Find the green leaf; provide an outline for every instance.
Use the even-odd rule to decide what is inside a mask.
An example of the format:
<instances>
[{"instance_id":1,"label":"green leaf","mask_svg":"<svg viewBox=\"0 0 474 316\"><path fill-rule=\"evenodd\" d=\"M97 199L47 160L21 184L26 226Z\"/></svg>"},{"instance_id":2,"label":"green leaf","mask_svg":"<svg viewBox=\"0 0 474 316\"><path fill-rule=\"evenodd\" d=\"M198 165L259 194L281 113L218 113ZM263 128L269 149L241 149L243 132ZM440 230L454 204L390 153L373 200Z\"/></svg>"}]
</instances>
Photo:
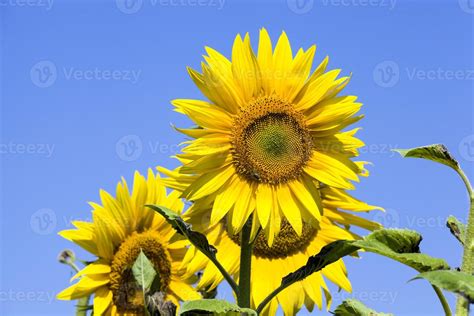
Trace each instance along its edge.
<instances>
[{"instance_id":1,"label":"green leaf","mask_svg":"<svg viewBox=\"0 0 474 316\"><path fill-rule=\"evenodd\" d=\"M339 316L376 316L393 315L391 314L379 313L367 307L359 301L354 299L347 299L342 302L334 311L334 315Z\"/></svg>"},{"instance_id":2,"label":"green leaf","mask_svg":"<svg viewBox=\"0 0 474 316\"><path fill-rule=\"evenodd\" d=\"M151 288L152 284L157 276L157 274L151 261L146 257L145 253L141 250L139 254L132 267L132 272L136 281L142 288L143 294L146 294Z\"/></svg>"},{"instance_id":3,"label":"green leaf","mask_svg":"<svg viewBox=\"0 0 474 316\"><path fill-rule=\"evenodd\" d=\"M455 169L459 169L459 164L449 152L445 146L441 144L432 145L420 147L409 149L394 149L394 151L398 152L404 157L422 158L434 161L451 167Z\"/></svg>"},{"instance_id":4,"label":"green leaf","mask_svg":"<svg viewBox=\"0 0 474 316\"><path fill-rule=\"evenodd\" d=\"M362 239L353 241L343 240L336 241L327 245L321 249L320 253L309 258L306 265L284 277L281 284L285 287L304 279L313 273L318 271L345 256L352 254L361 249L387 257L409 266L420 272L443 269L449 269L449 266L445 260L432 257L426 254L419 253L419 245L422 239L421 235L414 231L401 229L381 229L375 231Z\"/></svg>"},{"instance_id":5,"label":"green leaf","mask_svg":"<svg viewBox=\"0 0 474 316\"><path fill-rule=\"evenodd\" d=\"M254 310L246 308L241 308L237 305L223 300L211 299L206 299L202 300L188 301L182 303L180 311L180 315L186 316L199 315L205 315L234 316L242 315L257 316L257 314Z\"/></svg>"},{"instance_id":6,"label":"green leaf","mask_svg":"<svg viewBox=\"0 0 474 316\"><path fill-rule=\"evenodd\" d=\"M459 294L463 296L471 302L469 303L474 303L474 276L463 272L451 270L442 270L438 271L433 271L421 273L412 280L419 279L423 278L430 282L431 284L448 291L453 292Z\"/></svg>"},{"instance_id":7,"label":"green leaf","mask_svg":"<svg viewBox=\"0 0 474 316\"><path fill-rule=\"evenodd\" d=\"M214 257L217 251L214 246L210 245L205 235L198 232L192 230L189 224L185 223L180 216L173 211L167 208L162 206L152 205L146 205L163 216L172 226L178 233L184 236L197 248L206 255Z\"/></svg>"},{"instance_id":8,"label":"green leaf","mask_svg":"<svg viewBox=\"0 0 474 316\"><path fill-rule=\"evenodd\" d=\"M451 215L452 216L449 216L446 223L452 234L464 245L465 238L466 226L455 217Z\"/></svg>"},{"instance_id":9,"label":"green leaf","mask_svg":"<svg viewBox=\"0 0 474 316\"><path fill-rule=\"evenodd\" d=\"M414 231L403 229L382 229L373 232L361 240L353 241L352 244L360 248L392 259L411 267L419 272L429 271L443 269L449 269L449 265L444 259L434 258L426 254L421 254L419 246L422 239L421 235Z\"/></svg>"},{"instance_id":10,"label":"green leaf","mask_svg":"<svg viewBox=\"0 0 474 316\"><path fill-rule=\"evenodd\" d=\"M210 245L205 235L198 232L192 230L190 225L185 222L178 214L171 210L165 207L157 205L146 205L164 217L172 226L178 233L186 237L191 243L194 246L213 262L214 264L221 273L232 288L236 296L238 292L238 286L233 279L225 269L218 261L216 257L217 250L214 246Z\"/></svg>"},{"instance_id":11,"label":"green leaf","mask_svg":"<svg viewBox=\"0 0 474 316\"><path fill-rule=\"evenodd\" d=\"M351 241L339 240L324 246L318 254L309 258L308 259L306 265L293 272L286 276L282 279L281 286L286 287L294 283L302 280L314 273L322 269L326 266L337 261L338 260L343 257L351 254L360 249L356 246L352 245Z\"/></svg>"}]
</instances>

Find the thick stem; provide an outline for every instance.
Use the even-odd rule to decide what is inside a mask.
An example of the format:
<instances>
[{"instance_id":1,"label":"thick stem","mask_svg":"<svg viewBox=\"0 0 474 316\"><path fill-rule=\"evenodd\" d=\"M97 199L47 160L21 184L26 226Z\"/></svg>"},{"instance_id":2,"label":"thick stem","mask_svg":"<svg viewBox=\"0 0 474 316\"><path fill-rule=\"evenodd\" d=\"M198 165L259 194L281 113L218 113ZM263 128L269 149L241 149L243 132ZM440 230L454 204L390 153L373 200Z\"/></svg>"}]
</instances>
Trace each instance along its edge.
<instances>
[{"instance_id":1,"label":"thick stem","mask_svg":"<svg viewBox=\"0 0 474 316\"><path fill-rule=\"evenodd\" d=\"M466 187L469 194L470 200L470 208L466 230L464 245L464 251L462 263L461 267L461 271L470 274L474 273L474 196L472 187L467 177L460 167L456 170L462 179ZM468 300L462 296L458 296L456 306L456 316L465 316L469 315L469 308L470 308Z\"/></svg>"},{"instance_id":2,"label":"thick stem","mask_svg":"<svg viewBox=\"0 0 474 316\"><path fill-rule=\"evenodd\" d=\"M250 241L251 229L251 223L247 222L244 226L241 233L241 248L240 267L239 284L238 303L240 307L246 308L250 308L250 298L251 276L251 266L253 245Z\"/></svg>"},{"instance_id":3,"label":"thick stem","mask_svg":"<svg viewBox=\"0 0 474 316\"><path fill-rule=\"evenodd\" d=\"M433 285L434 286L432 286L438 297L441 303L446 316L452 316L452 315L448 302L447 302L445 297L442 292L438 287Z\"/></svg>"}]
</instances>

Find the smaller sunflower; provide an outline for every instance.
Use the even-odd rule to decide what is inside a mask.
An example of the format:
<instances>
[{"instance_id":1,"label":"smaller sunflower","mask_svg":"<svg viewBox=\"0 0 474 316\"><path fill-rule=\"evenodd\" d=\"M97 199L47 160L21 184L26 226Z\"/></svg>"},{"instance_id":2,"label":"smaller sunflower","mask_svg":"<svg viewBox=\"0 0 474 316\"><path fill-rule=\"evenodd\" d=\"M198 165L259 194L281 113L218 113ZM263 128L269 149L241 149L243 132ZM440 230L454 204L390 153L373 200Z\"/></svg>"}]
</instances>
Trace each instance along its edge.
<instances>
[{"instance_id":1,"label":"smaller sunflower","mask_svg":"<svg viewBox=\"0 0 474 316\"><path fill-rule=\"evenodd\" d=\"M252 259L251 284L251 307L255 308L275 289L279 286L283 277L305 265L309 257L320 252L321 248L337 240L353 240L361 238L349 230L349 226L357 226L371 231L380 228L381 225L350 213L364 212L380 208L369 205L352 197L343 190L329 187L321 189L324 213L316 229L311 223L303 223L302 233L298 235L287 220L282 220L279 233L275 238L273 244L269 247L263 231L257 232L255 240ZM331 304L331 295L325 280L329 280L340 288L348 292L352 290L344 263L342 259L313 274L307 278L290 286L279 294L266 307L261 315L275 315L279 305L286 316L295 315L304 305L311 312L316 304L322 310L324 295L328 310ZM230 274L237 278L239 274L240 246L239 236L231 233L225 219L213 226L210 223L211 213L209 204L207 211L202 204L199 208L191 207L184 215L186 221L192 224L193 228L206 234L208 241L217 248L217 259ZM183 266L187 267L187 275L191 276L198 271L204 270L198 285L198 289L209 290L216 288L224 279L215 266L200 252L191 246L183 261ZM350 212L339 210L342 208Z\"/></svg>"},{"instance_id":2,"label":"smaller sunflower","mask_svg":"<svg viewBox=\"0 0 474 316\"><path fill-rule=\"evenodd\" d=\"M148 170L148 179L136 172L134 178L133 189L131 195L124 179L117 185L116 198L104 191L100 192L102 206L91 202L93 222L74 221L73 225L78 229L66 230L58 233L63 237L77 244L99 258L87 266L74 276L72 280L79 279L79 281L57 295L58 300L73 300L90 295L94 295L93 305L94 315L137 315L143 312L144 298L133 276L131 269L141 249L152 263L161 280L161 292L165 293L165 298L179 307L179 301L199 299L200 295L193 289L192 284L195 280L194 276L183 277L182 261L189 243L177 236L175 230L159 215L144 206L148 204L157 204L165 206L179 213L184 209L178 194L174 192L167 196L165 188L159 183L159 176Z\"/></svg>"}]
</instances>

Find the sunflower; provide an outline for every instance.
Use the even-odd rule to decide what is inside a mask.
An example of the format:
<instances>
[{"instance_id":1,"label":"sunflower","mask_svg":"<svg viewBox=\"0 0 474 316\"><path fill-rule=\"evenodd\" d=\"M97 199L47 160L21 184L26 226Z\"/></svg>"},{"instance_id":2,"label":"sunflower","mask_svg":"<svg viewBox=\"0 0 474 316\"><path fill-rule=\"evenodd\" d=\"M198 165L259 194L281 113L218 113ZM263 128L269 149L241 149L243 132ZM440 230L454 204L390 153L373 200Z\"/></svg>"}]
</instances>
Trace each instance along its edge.
<instances>
[{"instance_id":1,"label":"sunflower","mask_svg":"<svg viewBox=\"0 0 474 316\"><path fill-rule=\"evenodd\" d=\"M194 202L213 200L210 224L215 225L226 216L231 231L237 234L254 212L253 227L263 227L268 243L272 244L284 222L290 225L299 237L304 232L304 221L316 228L322 219L322 206L320 188L325 185L340 189L354 189L353 181L357 181L364 164L350 159L358 155L358 148L365 144L354 136L358 129L343 131L347 126L359 120L362 116L356 114L361 107L354 96L337 96L350 80L347 76L338 78L340 70L326 71L328 57L311 73L316 48L300 49L294 56L286 33L282 33L274 49L267 31L261 29L257 55L253 51L248 33L244 38L237 34L233 45L231 61L212 48L206 47L207 56L202 64L202 73L188 69L191 78L209 101L179 99L172 101L176 111L186 115L197 124L197 128L177 129L191 138L177 157L183 165L174 171L163 168L158 169L169 177L163 181L166 185L182 192L182 197Z\"/></svg>"},{"instance_id":2,"label":"sunflower","mask_svg":"<svg viewBox=\"0 0 474 316\"><path fill-rule=\"evenodd\" d=\"M175 231L162 217L143 205L148 204L161 204L180 213L184 206L175 192L167 196L165 189L159 182L159 178L149 169L147 180L136 171L134 178L133 190L130 195L125 179L117 185L116 198L104 191L100 192L102 205L92 203L92 222L74 221L73 225L78 229L64 230L58 234L73 242L98 257L96 261L88 265L74 276L71 280L80 280L57 295L57 299L72 300L94 294L93 305L94 315L134 315L143 313L144 298L130 271L141 249L152 263L160 278L161 284L160 292L165 293L165 299L179 306L179 301L197 299L201 298L190 284L194 281L192 274L183 279L183 271L180 266L188 245L187 241L177 238Z\"/></svg>"},{"instance_id":3,"label":"sunflower","mask_svg":"<svg viewBox=\"0 0 474 316\"><path fill-rule=\"evenodd\" d=\"M379 208L367 204L352 197L341 189L326 187L321 189L324 214L319 221L318 229L307 223L303 223L302 233L298 235L287 220L282 220L280 231L274 240L273 245L269 246L263 233L257 231L253 249L251 277L251 307L255 308L275 289L279 286L283 277L305 265L309 257L316 254L326 245L337 240L352 240L361 238L356 234L349 231L349 226L357 226L370 231L380 228L379 224L352 214ZM325 280L326 278L345 291L351 292L351 286L343 260L341 259L336 262L285 289L272 300L263 311L262 315L275 315L279 305L286 316L294 315L305 305L308 310L312 311L315 305L322 310L324 295L328 311L331 304L331 295ZM240 246L239 236L230 232L224 220L215 225L210 225L210 204L207 209L202 205L196 209L193 205L185 215L185 220L192 224L194 229L205 233L210 243L217 248L217 259L230 274L237 278L239 274ZM213 263L209 262L207 258L192 246L183 260L183 264L187 269L187 275L192 275L203 269L203 273L197 287L202 290L209 291L214 289L224 279ZM341 208L350 211L345 213Z\"/></svg>"}]
</instances>

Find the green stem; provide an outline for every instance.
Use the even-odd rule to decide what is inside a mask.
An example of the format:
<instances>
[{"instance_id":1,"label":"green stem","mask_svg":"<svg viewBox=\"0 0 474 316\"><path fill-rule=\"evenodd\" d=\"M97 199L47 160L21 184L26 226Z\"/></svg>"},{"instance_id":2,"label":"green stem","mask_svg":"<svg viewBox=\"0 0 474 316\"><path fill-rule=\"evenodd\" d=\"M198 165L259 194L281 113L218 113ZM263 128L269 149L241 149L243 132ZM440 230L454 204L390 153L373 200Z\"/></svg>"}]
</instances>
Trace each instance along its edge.
<instances>
[{"instance_id":1,"label":"green stem","mask_svg":"<svg viewBox=\"0 0 474 316\"><path fill-rule=\"evenodd\" d=\"M253 245L253 242L250 242L251 228L251 223L247 222L244 226L241 233L241 250L240 265L239 286L238 303L240 307L245 308L250 308L251 267Z\"/></svg>"},{"instance_id":2,"label":"green stem","mask_svg":"<svg viewBox=\"0 0 474 316\"><path fill-rule=\"evenodd\" d=\"M446 300L446 299L442 292L438 287L433 285L434 286L432 286L438 297L441 303L444 310L446 316L452 316L452 313L448 303Z\"/></svg>"},{"instance_id":3,"label":"green stem","mask_svg":"<svg viewBox=\"0 0 474 316\"><path fill-rule=\"evenodd\" d=\"M239 293L240 293L239 287L232 277L231 277L222 265L217 261L216 257L210 256L205 253L203 254L205 254L207 258L209 258L211 262L213 262L224 278L228 283L231 287L237 297L239 297Z\"/></svg>"},{"instance_id":4,"label":"green stem","mask_svg":"<svg viewBox=\"0 0 474 316\"><path fill-rule=\"evenodd\" d=\"M263 310L268 303L277 295L288 286L280 285L280 286L267 296L258 306L256 310L257 314L259 315Z\"/></svg>"},{"instance_id":5,"label":"green stem","mask_svg":"<svg viewBox=\"0 0 474 316\"><path fill-rule=\"evenodd\" d=\"M461 271L470 274L474 273L474 197L472 185L463 170L459 166L456 170L462 179L467 189L470 199L470 208L466 230L464 245L464 250L462 263L461 267ZM470 310L469 302L467 299L461 296L458 296L456 306L456 316L465 316L469 315L469 308Z\"/></svg>"}]
</instances>

